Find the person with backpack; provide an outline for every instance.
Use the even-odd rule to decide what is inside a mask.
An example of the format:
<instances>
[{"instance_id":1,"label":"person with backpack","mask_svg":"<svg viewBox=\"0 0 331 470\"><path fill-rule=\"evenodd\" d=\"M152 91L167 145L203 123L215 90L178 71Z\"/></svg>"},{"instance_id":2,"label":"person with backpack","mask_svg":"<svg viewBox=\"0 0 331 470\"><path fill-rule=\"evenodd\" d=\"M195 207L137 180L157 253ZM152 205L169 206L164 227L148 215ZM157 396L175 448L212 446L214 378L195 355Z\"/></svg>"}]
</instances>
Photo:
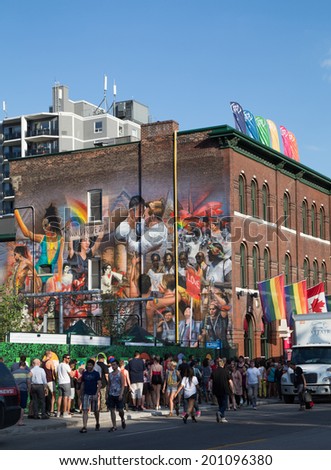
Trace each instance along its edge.
<instances>
[{"instance_id":1,"label":"person with backpack","mask_svg":"<svg viewBox=\"0 0 331 470\"><path fill-rule=\"evenodd\" d=\"M169 405L169 417L173 417L174 403L174 399L181 379L179 371L176 369L177 365L177 361L171 361L167 370L166 371L162 392L167 394ZM176 410L176 414L179 414L179 408L177 405Z\"/></svg>"}]
</instances>

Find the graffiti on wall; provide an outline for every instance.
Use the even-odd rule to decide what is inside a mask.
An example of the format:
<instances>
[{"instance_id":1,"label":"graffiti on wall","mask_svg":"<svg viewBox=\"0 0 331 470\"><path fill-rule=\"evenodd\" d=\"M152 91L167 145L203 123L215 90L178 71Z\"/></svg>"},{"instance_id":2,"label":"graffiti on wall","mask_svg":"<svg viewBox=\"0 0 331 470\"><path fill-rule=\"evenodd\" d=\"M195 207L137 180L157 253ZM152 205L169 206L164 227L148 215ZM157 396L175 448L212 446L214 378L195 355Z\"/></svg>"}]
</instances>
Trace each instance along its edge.
<instances>
[{"instance_id":1,"label":"graffiti on wall","mask_svg":"<svg viewBox=\"0 0 331 470\"><path fill-rule=\"evenodd\" d=\"M124 190L119 194L113 195L102 190L102 221L94 221L89 218L86 195L79 198L66 197L51 201L36 213L36 229L33 228L27 212L16 210L17 232L16 243L7 243L5 264L6 280L17 294L37 293L43 295L35 298L28 297L24 314L31 317L31 331L42 331L47 317L47 332L58 332L59 298L54 293L62 293L64 324L65 330L79 319L90 320L101 320L101 334L111 333L106 318L114 315L112 304L103 300L117 298L126 299L151 297L155 300L122 303L116 313L116 331L125 334L137 321L150 334L166 344L174 343L176 335L176 275L174 245L175 227L178 235L178 294L179 308L178 321L179 341L182 346L215 345L224 348L232 347L232 314L231 281L232 272L231 245L231 224L223 208L228 202L225 194L220 191L204 194L203 203L194 201L194 196L179 201L178 218L175 222L173 202L167 194L157 194L155 198L146 199ZM82 292L90 290L91 285L102 290L99 298Z\"/></svg>"}]
</instances>

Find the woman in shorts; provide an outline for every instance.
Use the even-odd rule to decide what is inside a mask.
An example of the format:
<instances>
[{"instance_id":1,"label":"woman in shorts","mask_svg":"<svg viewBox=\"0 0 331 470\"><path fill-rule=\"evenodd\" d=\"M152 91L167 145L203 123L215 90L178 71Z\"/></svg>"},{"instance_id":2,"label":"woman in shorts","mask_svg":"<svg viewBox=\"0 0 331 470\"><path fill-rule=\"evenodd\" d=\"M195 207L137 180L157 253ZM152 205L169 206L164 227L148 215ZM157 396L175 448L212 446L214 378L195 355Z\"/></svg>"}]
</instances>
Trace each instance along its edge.
<instances>
[{"instance_id":1,"label":"woman in shorts","mask_svg":"<svg viewBox=\"0 0 331 470\"><path fill-rule=\"evenodd\" d=\"M167 393L168 400L169 404L169 409L170 411L168 416L171 417L173 416L174 403L174 399L180 382L180 375L177 369L177 362L171 361L168 368L163 386L163 393ZM176 414L179 414L179 407L176 407Z\"/></svg>"}]
</instances>

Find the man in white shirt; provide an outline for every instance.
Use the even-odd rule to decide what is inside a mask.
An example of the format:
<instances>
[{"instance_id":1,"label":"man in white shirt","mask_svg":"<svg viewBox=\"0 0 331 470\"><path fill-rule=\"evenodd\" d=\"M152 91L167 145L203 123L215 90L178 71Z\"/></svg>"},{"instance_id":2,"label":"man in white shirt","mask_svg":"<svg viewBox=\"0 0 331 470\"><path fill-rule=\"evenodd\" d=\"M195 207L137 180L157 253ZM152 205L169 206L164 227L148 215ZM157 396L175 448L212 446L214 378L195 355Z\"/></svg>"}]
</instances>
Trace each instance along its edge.
<instances>
[{"instance_id":1,"label":"man in white shirt","mask_svg":"<svg viewBox=\"0 0 331 470\"><path fill-rule=\"evenodd\" d=\"M257 410L256 409L256 403L261 376L260 371L255 367L255 363L252 359L250 362L250 366L247 370L246 372L246 376L248 395L252 405L253 409Z\"/></svg>"},{"instance_id":2,"label":"man in white shirt","mask_svg":"<svg viewBox=\"0 0 331 470\"><path fill-rule=\"evenodd\" d=\"M69 364L70 360L70 354L63 354L63 361L59 365L57 370L58 380L58 397L57 416L60 417L62 403L63 405L63 418L71 418L71 415L69 413L70 409L71 383L70 379L73 374Z\"/></svg>"}]
</instances>

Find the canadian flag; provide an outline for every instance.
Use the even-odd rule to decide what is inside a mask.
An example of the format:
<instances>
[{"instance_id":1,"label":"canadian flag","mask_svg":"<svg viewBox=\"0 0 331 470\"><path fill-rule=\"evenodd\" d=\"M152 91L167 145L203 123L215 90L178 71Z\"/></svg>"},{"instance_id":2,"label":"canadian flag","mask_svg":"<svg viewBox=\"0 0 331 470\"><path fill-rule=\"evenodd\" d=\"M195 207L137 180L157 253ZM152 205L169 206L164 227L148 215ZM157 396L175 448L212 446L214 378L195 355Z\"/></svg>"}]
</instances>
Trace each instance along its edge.
<instances>
[{"instance_id":1,"label":"canadian flag","mask_svg":"<svg viewBox=\"0 0 331 470\"><path fill-rule=\"evenodd\" d=\"M308 311L310 313L316 313L327 312L326 300L323 282L322 282L318 284L308 289L307 289Z\"/></svg>"}]
</instances>

